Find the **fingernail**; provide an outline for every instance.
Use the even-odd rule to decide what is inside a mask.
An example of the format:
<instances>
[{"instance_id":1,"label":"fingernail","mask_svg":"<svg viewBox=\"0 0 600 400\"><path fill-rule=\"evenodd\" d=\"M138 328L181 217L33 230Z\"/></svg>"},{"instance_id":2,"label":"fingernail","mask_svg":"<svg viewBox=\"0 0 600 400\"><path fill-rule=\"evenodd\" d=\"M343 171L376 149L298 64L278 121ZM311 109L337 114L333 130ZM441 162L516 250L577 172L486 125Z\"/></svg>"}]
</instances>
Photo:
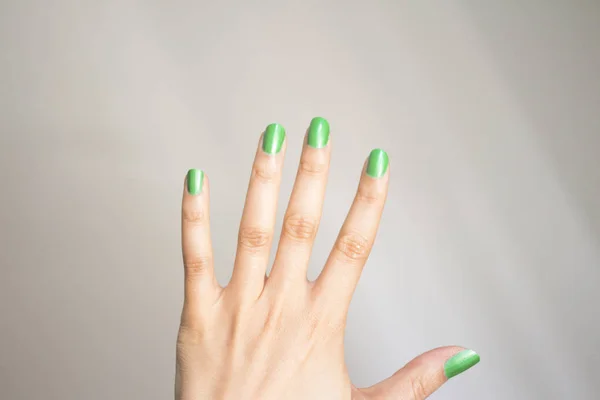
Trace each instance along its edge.
<instances>
[{"instance_id":1,"label":"fingernail","mask_svg":"<svg viewBox=\"0 0 600 400\"><path fill-rule=\"evenodd\" d=\"M328 142L330 129L329 124L327 120L321 117L316 117L311 120L308 135L308 145L315 148L322 148L326 146Z\"/></svg>"},{"instance_id":2,"label":"fingernail","mask_svg":"<svg viewBox=\"0 0 600 400\"><path fill-rule=\"evenodd\" d=\"M203 183L204 175L203 171L198 169L190 169L187 174L187 187L188 193L192 195L196 195L202 192Z\"/></svg>"},{"instance_id":3,"label":"fingernail","mask_svg":"<svg viewBox=\"0 0 600 400\"><path fill-rule=\"evenodd\" d=\"M263 138L263 151L269 154L277 154L281 150L285 137L285 129L280 124L274 123L267 126Z\"/></svg>"},{"instance_id":4,"label":"fingernail","mask_svg":"<svg viewBox=\"0 0 600 400\"><path fill-rule=\"evenodd\" d=\"M375 149L370 152L366 173L373 178L379 178L383 176L386 172L388 167L389 161L388 154L383 150L379 149Z\"/></svg>"},{"instance_id":5,"label":"fingernail","mask_svg":"<svg viewBox=\"0 0 600 400\"><path fill-rule=\"evenodd\" d=\"M463 350L455 355L446 362L444 366L444 370L445 376L449 379L464 372L469 369L475 365L480 361L480 357L475 351L471 350Z\"/></svg>"}]
</instances>

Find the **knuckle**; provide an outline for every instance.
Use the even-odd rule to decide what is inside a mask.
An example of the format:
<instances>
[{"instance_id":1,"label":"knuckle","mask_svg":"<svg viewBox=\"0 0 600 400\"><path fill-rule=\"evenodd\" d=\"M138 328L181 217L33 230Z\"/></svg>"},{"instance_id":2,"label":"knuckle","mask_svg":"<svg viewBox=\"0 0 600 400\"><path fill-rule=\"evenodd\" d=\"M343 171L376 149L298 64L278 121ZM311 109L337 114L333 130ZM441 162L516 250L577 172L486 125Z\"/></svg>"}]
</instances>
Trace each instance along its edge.
<instances>
[{"instance_id":1,"label":"knuckle","mask_svg":"<svg viewBox=\"0 0 600 400\"><path fill-rule=\"evenodd\" d=\"M195 209L191 210L187 209L182 209L182 217L184 222L191 225L200 225L206 223L206 213L201 209Z\"/></svg>"},{"instance_id":2,"label":"knuckle","mask_svg":"<svg viewBox=\"0 0 600 400\"><path fill-rule=\"evenodd\" d=\"M327 166L325 163L306 159L301 159L299 167L300 171L308 175L315 175L317 176L322 175L326 172Z\"/></svg>"},{"instance_id":3,"label":"knuckle","mask_svg":"<svg viewBox=\"0 0 600 400\"><path fill-rule=\"evenodd\" d=\"M380 202L381 196L376 192L372 190L369 190L365 188L359 188L359 189L356 196L357 201L370 205L376 204Z\"/></svg>"},{"instance_id":4,"label":"knuckle","mask_svg":"<svg viewBox=\"0 0 600 400\"><path fill-rule=\"evenodd\" d=\"M342 305L343 301L336 301L332 303L330 298L325 298L321 290L311 292L310 304L306 318L306 323L312 333L327 340L342 336L343 337L346 326L347 318L347 313Z\"/></svg>"},{"instance_id":5,"label":"knuckle","mask_svg":"<svg viewBox=\"0 0 600 400\"><path fill-rule=\"evenodd\" d=\"M318 342L325 343L329 343L339 338L343 338L343 326L342 327L328 318L321 318L319 314L309 314L304 317L301 333L307 343L314 343ZM339 335L340 331L342 335Z\"/></svg>"},{"instance_id":6,"label":"knuckle","mask_svg":"<svg viewBox=\"0 0 600 400\"><path fill-rule=\"evenodd\" d=\"M339 336L339 335L343 336L345 329L346 325L346 321L345 316L332 316L327 320L326 324L327 330L330 336L335 337Z\"/></svg>"},{"instance_id":7,"label":"knuckle","mask_svg":"<svg viewBox=\"0 0 600 400\"><path fill-rule=\"evenodd\" d=\"M277 308L270 310L265 320L264 327L264 332L273 332L277 333L283 330L283 316L281 310Z\"/></svg>"},{"instance_id":8,"label":"knuckle","mask_svg":"<svg viewBox=\"0 0 600 400\"><path fill-rule=\"evenodd\" d=\"M360 261L365 260L369 252L369 241L363 236L357 233L347 233L342 235L336 243L336 248L347 261Z\"/></svg>"},{"instance_id":9,"label":"knuckle","mask_svg":"<svg viewBox=\"0 0 600 400\"><path fill-rule=\"evenodd\" d=\"M307 337L310 338L318 336L319 329L322 325L321 320L319 314L312 312L308 312L305 318L305 321L307 329Z\"/></svg>"},{"instance_id":10,"label":"knuckle","mask_svg":"<svg viewBox=\"0 0 600 400\"><path fill-rule=\"evenodd\" d=\"M277 170L275 166L270 163L266 162L257 162L253 165L252 172L252 176L253 180L264 183L268 183L273 181L277 175Z\"/></svg>"},{"instance_id":11,"label":"knuckle","mask_svg":"<svg viewBox=\"0 0 600 400\"><path fill-rule=\"evenodd\" d=\"M212 264L212 259L210 256L200 255L195 256L189 256L184 259L184 267L187 277L193 277L200 276L206 273L208 269Z\"/></svg>"},{"instance_id":12,"label":"knuckle","mask_svg":"<svg viewBox=\"0 0 600 400\"><path fill-rule=\"evenodd\" d=\"M284 235L292 239L299 241L309 241L313 239L316 233L317 225L314 219L309 218L301 215L291 215L286 218L284 222L283 229Z\"/></svg>"},{"instance_id":13,"label":"knuckle","mask_svg":"<svg viewBox=\"0 0 600 400\"><path fill-rule=\"evenodd\" d=\"M427 398L430 393L429 392L423 380L420 376L410 378L410 383L412 398L410 399L417 400L423 400Z\"/></svg>"},{"instance_id":14,"label":"knuckle","mask_svg":"<svg viewBox=\"0 0 600 400\"><path fill-rule=\"evenodd\" d=\"M248 315L242 307L238 307L236 310L231 313L231 323L228 329L230 336L234 342L243 339L248 332Z\"/></svg>"},{"instance_id":15,"label":"knuckle","mask_svg":"<svg viewBox=\"0 0 600 400\"><path fill-rule=\"evenodd\" d=\"M177 338L177 347L195 346L203 343L206 337L206 333L204 329L200 326L194 326L194 327L182 324L180 326Z\"/></svg>"},{"instance_id":16,"label":"knuckle","mask_svg":"<svg viewBox=\"0 0 600 400\"><path fill-rule=\"evenodd\" d=\"M267 230L259 228L253 227L249 227L240 229L239 237L238 240L240 247L244 248L251 251L258 251L262 250L266 248L270 240L271 235Z\"/></svg>"}]
</instances>

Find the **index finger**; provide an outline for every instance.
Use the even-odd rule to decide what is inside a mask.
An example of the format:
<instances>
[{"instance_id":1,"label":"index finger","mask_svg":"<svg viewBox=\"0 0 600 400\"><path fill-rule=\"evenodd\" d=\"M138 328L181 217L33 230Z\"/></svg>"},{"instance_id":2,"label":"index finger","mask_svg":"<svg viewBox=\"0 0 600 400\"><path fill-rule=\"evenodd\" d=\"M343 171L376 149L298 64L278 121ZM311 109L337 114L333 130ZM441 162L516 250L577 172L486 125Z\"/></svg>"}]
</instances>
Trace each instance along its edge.
<instances>
[{"instance_id":1,"label":"index finger","mask_svg":"<svg viewBox=\"0 0 600 400\"><path fill-rule=\"evenodd\" d=\"M371 152L362 175L356 196L333 249L321 274L315 284L315 288L318 292L320 297L325 299L333 297L335 303L342 301L347 307L354 292L363 268L370 253L378 228L387 194L389 175L389 159L387 153L380 149L376 149Z\"/></svg>"}]
</instances>

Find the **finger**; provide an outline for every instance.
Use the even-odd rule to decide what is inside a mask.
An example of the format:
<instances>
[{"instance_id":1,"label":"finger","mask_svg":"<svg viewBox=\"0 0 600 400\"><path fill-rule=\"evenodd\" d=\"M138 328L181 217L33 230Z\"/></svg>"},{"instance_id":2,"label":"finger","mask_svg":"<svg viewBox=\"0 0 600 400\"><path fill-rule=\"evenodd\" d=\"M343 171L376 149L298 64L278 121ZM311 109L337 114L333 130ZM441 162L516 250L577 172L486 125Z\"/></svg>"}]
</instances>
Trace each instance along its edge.
<instances>
[{"instance_id":1,"label":"finger","mask_svg":"<svg viewBox=\"0 0 600 400\"><path fill-rule=\"evenodd\" d=\"M371 387L359 390L369 399L378 399L399 398L409 400L424 400L451 378L467 370L475 365L481 360L476 352L459 347L442 347L423 354L413 360L389 378Z\"/></svg>"},{"instance_id":2,"label":"finger","mask_svg":"<svg viewBox=\"0 0 600 400\"><path fill-rule=\"evenodd\" d=\"M316 117L311 122L306 138L294 186L284 218L281 236L273 268L270 275L269 280L279 284L284 280L293 281L299 278L305 280L311 251L321 216L326 187L330 156L329 133L329 123L324 118Z\"/></svg>"},{"instance_id":3,"label":"finger","mask_svg":"<svg viewBox=\"0 0 600 400\"><path fill-rule=\"evenodd\" d=\"M386 198L389 175L387 153L380 149L376 149L371 152L362 176L355 199L325 266L320 276L315 283L315 290L327 300L333 298L336 304L341 301L347 306L358 282L363 267L367 259L374 241Z\"/></svg>"},{"instance_id":4,"label":"finger","mask_svg":"<svg viewBox=\"0 0 600 400\"><path fill-rule=\"evenodd\" d=\"M200 297L207 300L205 304L210 302L210 297L215 295L219 286L214 275L212 247L210 233L209 206L209 187L208 180L202 170L190 169L187 174L182 202L182 247L185 278L185 306L195 308L200 302Z\"/></svg>"},{"instance_id":5,"label":"finger","mask_svg":"<svg viewBox=\"0 0 600 400\"><path fill-rule=\"evenodd\" d=\"M238 291L258 297L263 288L273 234L276 216L277 201L285 149L285 130L280 124L270 124L265 130L256 153L239 231L236 259L230 286L236 287Z\"/></svg>"}]
</instances>

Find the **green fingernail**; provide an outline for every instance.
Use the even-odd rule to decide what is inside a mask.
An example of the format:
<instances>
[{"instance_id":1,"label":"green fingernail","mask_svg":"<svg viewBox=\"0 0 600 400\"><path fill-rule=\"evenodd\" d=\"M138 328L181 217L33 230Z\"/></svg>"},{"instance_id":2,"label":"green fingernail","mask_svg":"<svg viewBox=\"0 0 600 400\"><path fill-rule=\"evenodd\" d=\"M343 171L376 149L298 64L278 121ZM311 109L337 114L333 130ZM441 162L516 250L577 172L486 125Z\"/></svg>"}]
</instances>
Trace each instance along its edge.
<instances>
[{"instance_id":1,"label":"green fingernail","mask_svg":"<svg viewBox=\"0 0 600 400\"><path fill-rule=\"evenodd\" d=\"M371 151L368 162L366 173L370 176L374 178L379 178L383 176L386 172L388 167L389 161L388 154L383 150L379 149L375 149Z\"/></svg>"},{"instance_id":2,"label":"green fingernail","mask_svg":"<svg viewBox=\"0 0 600 400\"><path fill-rule=\"evenodd\" d=\"M263 139L263 151L269 154L277 154L281 150L283 143L285 139L285 129L280 124L275 123L268 125L265 131Z\"/></svg>"},{"instance_id":3,"label":"green fingernail","mask_svg":"<svg viewBox=\"0 0 600 400\"><path fill-rule=\"evenodd\" d=\"M475 351L471 350L463 350L455 355L446 362L444 366L444 370L445 376L449 379L469 369L475 365L480 361L480 357Z\"/></svg>"},{"instance_id":4,"label":"green fingernail","mask_svg":"<svg viewBox=\"0 0 600 400\"><path fill-rule=\"evenodd\" d=\"M327 120L321 117L316 117L311 120L308 135L308 145L315 148L322 148L326 146L328 142L330 129L329 124Z\"/></svg>"},{"instance_id":5,"label":"green fingernail","mask_svg":"<svg viewBox=\"0 0 600 400\"><path fill-rule=\"evenodd\" d=\"M187 174L187 189L190 195L196 195L202 192L202 190L204 175L203 171L198 169L190 169Z\"/></svg>"}]
</instances>

